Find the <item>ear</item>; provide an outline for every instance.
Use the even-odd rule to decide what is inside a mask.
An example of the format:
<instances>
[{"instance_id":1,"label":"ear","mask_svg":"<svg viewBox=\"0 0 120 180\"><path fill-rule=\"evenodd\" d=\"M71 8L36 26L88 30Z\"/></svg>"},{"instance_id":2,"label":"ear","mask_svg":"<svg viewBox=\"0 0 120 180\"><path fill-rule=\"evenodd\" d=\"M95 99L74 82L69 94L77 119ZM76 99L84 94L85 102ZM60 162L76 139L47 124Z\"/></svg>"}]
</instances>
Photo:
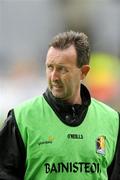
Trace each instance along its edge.
<instances>
[{"instance_id":1,"label":"ear","mask_svg":"<svg viewBox=\"0 0 120 180\"><path fill-rule=\"evenodd\" d=\"M83 80L85 78L89 71L90 70L90 66L88 65L83 65L81 68L81 80Z\"/></svg>"}]
</instances>

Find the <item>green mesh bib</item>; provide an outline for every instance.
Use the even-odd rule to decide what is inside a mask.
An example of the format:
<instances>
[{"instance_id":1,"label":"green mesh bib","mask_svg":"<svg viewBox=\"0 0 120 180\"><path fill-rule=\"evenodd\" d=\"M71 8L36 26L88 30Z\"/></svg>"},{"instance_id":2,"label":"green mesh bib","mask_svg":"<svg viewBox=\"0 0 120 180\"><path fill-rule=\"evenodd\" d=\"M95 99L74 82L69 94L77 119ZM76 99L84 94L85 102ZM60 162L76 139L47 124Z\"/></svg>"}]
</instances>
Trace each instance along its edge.
<instances>
[{"instance_id":1,"label":"green mesh bib","mask_svg":"<svg viewBox=\"0 0 120 180\"><path fill-rule=\"evenodd\" d=\"M118 126L119 122L118 113L109 107L99 102L94 99L92 99L86 116L84 120L80 125L76 127L72 127L68 126L61 122L55 113L45 100L43 96L41 96L28 101L18 106L14 109L16 120L24 143L26 148L27 157L26 158L26 167L25 180L106 180L108 179L106 170L112 161L115 151L118 132Z\"/></svg>"}]
</instances>

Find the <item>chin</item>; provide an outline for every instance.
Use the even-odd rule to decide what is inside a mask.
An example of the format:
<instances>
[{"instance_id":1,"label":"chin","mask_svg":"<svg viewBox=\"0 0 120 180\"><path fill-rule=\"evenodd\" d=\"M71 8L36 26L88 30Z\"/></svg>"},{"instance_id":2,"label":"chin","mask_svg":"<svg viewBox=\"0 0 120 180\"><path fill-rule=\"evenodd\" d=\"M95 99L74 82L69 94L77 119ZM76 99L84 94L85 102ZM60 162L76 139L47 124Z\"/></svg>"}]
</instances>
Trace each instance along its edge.
<instances>
[{"instance_id":1,"label":"chin","mask_svg":"<svg viewBox=\"0 0 120 180\"><path fill-rule=\"evenodd\" d=\"M60 93L54 92L52 90L52 93L54 97L62 99L63 97Z\"/></svg>"}]
</instances>

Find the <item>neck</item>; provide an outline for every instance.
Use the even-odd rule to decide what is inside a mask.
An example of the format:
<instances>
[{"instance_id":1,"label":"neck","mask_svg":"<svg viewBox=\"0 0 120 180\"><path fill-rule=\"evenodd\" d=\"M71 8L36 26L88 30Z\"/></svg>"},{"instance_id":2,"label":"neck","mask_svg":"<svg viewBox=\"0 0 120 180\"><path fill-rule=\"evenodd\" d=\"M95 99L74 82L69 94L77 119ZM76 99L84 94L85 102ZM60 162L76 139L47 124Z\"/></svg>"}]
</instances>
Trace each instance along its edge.
<instances>
[{"instance_id":1,"label":"neck","mask_svg":"<svg viewBox=\"0 0 120 180\"><path fill-rule=\"evenodd\" d=\"M82 100L80 96L80 93L79 96L76 96L71 99L65 101L68 103L71 104L82 104Z\"/></svg>"},{"instance_id":2,"label":"neck","mask_svg":"<svg viewBox=\"0 0 120 180\"><path fill-rule=\"evenodd\" d=\"M75 94L75 91L73 96L66 99L60 99L67 103L72 105L77 104L81 105L82 103L82 99L80 94L80 90L82 89L78 88L78 89Z\"/></svg>"}]
</instances>

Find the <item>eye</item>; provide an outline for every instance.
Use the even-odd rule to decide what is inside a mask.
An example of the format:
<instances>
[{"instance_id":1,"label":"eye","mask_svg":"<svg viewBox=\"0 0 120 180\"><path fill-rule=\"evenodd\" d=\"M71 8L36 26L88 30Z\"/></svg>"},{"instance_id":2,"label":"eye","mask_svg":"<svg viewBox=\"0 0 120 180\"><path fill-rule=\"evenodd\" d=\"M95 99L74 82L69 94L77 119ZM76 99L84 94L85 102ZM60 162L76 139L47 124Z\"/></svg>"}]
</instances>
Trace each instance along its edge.
<instances>
[{"instance_id":1,"label":"eye","mask_svg":"<svg viewBox=\"0 0 120 180\"><path fill-rule=\"evenodd\" d=\"M62 66L60 66L59 69L59 71L63 74L68 72L68 69L66 67Z\"/></svg>"},{"instance_id":2,"label":"eye","mask_svg":"<svg viewBox=\"0 0 120 180\"><path fill-rule=\"evenodd\" d=\"M47 65L47 69L51 71L53 70L53 66L51 65Z\"/></svg>"}]
</instances>

